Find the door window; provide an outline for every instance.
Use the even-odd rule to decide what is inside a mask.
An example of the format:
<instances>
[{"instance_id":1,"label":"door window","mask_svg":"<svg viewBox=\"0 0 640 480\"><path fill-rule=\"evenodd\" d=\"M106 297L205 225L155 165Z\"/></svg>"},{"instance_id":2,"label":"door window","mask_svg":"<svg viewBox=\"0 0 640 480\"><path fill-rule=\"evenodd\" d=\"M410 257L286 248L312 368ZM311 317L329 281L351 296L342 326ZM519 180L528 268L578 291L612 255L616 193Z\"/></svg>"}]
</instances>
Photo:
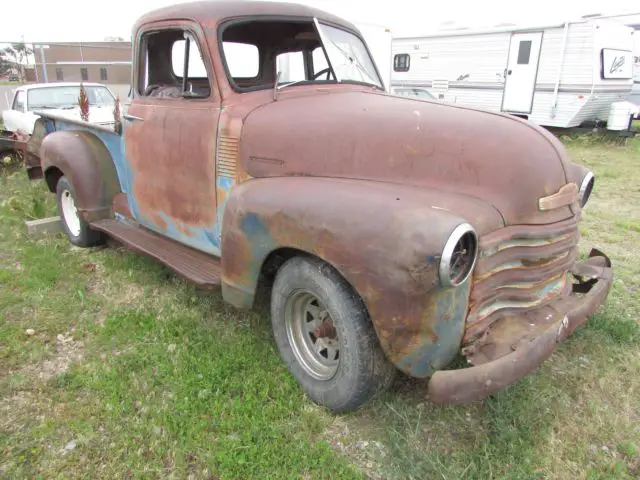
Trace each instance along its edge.
<instances>
[{"instance_id":1,"label":"door window","mask_svg":"<svg viewBox=\"0 0 640 480\"><path fill-rule=\"evenodd\" d=\"M194 98L206 98L210 96L211 90L209 75L207 71L201 49L194 35L185 30L175 29L146 33L142 38L140 55L137 66L138 72L138 95L159 98L189 99Z\"/></svg>"},{"instance_id":2,"label":"door window","mask_svg":"<svg viewBox=\"0 0 640 480\"><path fill-rule=\"evenodd\" d=\"M25 92L22 90L16 93L14 100L13 106L13 110L15 110L21 112L25 112Z\"/></svg>"},{"instance_id":3,"label":"door window","mask_svg":"<svg viewBox=\"0 0 640 480\"><path fill-rule=\"evenodd\" d=\"M524 40L519 42L519 46L518 53L517 64L521 65L525 65L529 64L531 52L532 44L532 40Z\"/></svg>"}]
</instances>

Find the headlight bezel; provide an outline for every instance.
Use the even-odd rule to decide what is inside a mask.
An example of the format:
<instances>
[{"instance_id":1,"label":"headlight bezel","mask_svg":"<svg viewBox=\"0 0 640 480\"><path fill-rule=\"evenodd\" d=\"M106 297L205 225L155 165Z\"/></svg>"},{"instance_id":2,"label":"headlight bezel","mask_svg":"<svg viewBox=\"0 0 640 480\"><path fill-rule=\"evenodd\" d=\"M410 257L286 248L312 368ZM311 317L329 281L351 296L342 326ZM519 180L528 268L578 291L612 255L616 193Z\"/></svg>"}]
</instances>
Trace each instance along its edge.
<instances>
[{"instance_id":1,"label":"headlight bezel","mask_svg":"<svg viewBox=\"0 0 640 480\"><path fill-rule=\"evenodd\" d=\"M584 208L588 201L595 185L595 177L592 171L588 171L584 176L579 187L578 198L581 208Z\"/></svg>"},{"instance_id":2,"label":"headlight bezel","mask_svg":"<svg viewBox=\"0 0 640 480\"><path fill-rule=\"evenodd\" d=\"M478 239L476 231L470 224L465 222L456 226L449 236L442 251L439 268L439 274L440 282L443 287L456 287L464 283L472 273L476 263L478 255ZM461 248L470 248L472 251L471 255L466 256L471 260L467 260L463 270L452 272L452 263L454 255Z\"/></svg>"}]
</instances>

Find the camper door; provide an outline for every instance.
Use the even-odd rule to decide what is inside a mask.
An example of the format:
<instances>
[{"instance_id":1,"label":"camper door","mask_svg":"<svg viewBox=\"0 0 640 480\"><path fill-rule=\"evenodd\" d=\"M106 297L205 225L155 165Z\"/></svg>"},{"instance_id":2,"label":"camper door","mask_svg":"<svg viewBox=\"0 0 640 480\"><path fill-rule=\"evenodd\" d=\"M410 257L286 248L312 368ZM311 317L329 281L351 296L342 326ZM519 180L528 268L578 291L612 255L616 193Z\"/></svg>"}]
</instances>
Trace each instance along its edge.
<instances>
[{"instance_id":1,"label":"camper door","mask_svg":"<svg viewBox=\"0 0 640 480\"><path fill-rule=\"evenodd\" d=\"M533 32L531 33L514 33L511 38L507 66L505 73L505 84L501 111L517 113L530 113L532 108L542 37L542 32Z\"/></svg>"}]
</instances>

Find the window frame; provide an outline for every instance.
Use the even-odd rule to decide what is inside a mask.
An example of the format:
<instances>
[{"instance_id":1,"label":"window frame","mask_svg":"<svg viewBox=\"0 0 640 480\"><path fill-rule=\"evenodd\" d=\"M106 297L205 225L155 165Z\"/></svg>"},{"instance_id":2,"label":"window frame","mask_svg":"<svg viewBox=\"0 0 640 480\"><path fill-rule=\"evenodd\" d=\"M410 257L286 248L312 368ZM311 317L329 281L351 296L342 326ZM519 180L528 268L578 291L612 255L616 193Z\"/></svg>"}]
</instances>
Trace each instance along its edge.
<instances>
[{"instance_id":1,"label":"window frame","mask_svg":"<svg viewBox=\"0 0 640 480\"><path fill-rule=\"evenodd\" d=\"M100 67L100 81L108 81L108 72L106 67Z\"/></svg>"},{"instance_id":2,"label":"window frame","mask_svg":"<svg viewBox=\"0 0 640 480\"><path fill-rule=\"evenodd\" d=\"M406 53L395 53L393 59L393 71L396 72L407 72L410 70L411 58L410 54ZM401 58L406 58L406 68L404 67L400 68L397 64L399 64Z\"/></svg>"},{"instance_id":3,"label":"window frame","mask_svg":"<svg viewBox=\"0 0 640 480\"><path fill-rule=\"evenodd\" d=\"M132 69L133 82L131 91L133 94L131 99L140 100L144 99L148 100L159 101L219 102L220 97L218 92L216 91L217 83L207 42L202 40L197 32L198 26L192 22L186 21L163 21L148 25L143 26L137 30L136 35L135 50L134 54L135 64ZM172 31L178 31L187 32L197 44L202 57L207 75L207 80L209 84L209 95L206 97L193 97L189 98L182 96L178 98L168 97L152 97L145 95L140 91L141 81L148 72L147 37L152 34ZM173 69L171 68L171 75L173 75ZM181 76L180 78L175 80L182 80Z\"/></svg>"},{"instance_id":4,"label":"window frame","mask_svg":"<svg viewBox=\"0 0 640 480\"><path fill-rule=\"evenodd\" d=\"M89 81L88 68L86 67L81 67L80 69L81 77L81 81Z\"/></svg>"},{"instance_id":5,"label":"window frame","mask_svg":"<svg viewBox=\"0 0 640 480\"><path fill-rule=\"evenodd\" d=\"M56 67L56 81L64 81L64 70L62 67L58 67L57 69Z\"/></svg>"}]
</instances>

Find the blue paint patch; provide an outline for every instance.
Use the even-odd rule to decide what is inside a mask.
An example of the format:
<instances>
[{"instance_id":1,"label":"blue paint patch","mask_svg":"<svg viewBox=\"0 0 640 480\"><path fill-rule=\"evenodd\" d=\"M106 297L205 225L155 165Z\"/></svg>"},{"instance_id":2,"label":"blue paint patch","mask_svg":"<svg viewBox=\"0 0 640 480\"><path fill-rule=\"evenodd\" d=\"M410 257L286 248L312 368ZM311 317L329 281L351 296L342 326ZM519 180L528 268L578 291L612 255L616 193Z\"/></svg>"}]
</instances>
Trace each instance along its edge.
<instances>
[{"instance_id":1,"label":"blue paint patch","mask_svg":"<svg viewBox=\"0 0 640 480\"><path fill-rule=\"evenodd\" d=\"M223 196L217 193L218 200L222 197L222 199L217 206L217 221L213 229L214 245L220 248L221 243L223 219L226 206L235 182L233 178L218 175L216 181L216 188L217 192L224 192Z\"/></svg>"},{"instance_id":2,"label":"blue paint patch","mask_svg":"<svg viewBox=\"0 0 640 480\"><path fill-rule=\"evenodd\" d=\"M191 226L186 227L190 233L188 234L175 223L174 220L163 212L157 212L158 215L167 226L162 228L150 219L143 215L138 220L146 227L158 233L169 237L179 242L201 251L217 256L221 255L219 247L212 242L212 236L213 226L202 228L195 228Z\"/></svg>"},{"instance_id":3,"label":"blue paint patch","mask_svg":"<svg viewBox=\"0 0 640 480\"><path fill-rule=\"evenodd\" d=\"M469 280L455 288L440 289L432 293L432 299L435 303L435 319L433 332L437 338L436 344L432 342L433 335L429 335L427 331L421 337L419 344L414 348L398 362L397 367L415 377L427 377L449 364L455 357L459 350L465 327L471 283Z\"/></svg>"},{"instance_id":4,"label":"blue paint patch","mask_svg":"<svg viewBox=\"0 0 640 480\"><path fill-rule=\"evenodd\" d=\"M109 152L114 163L120 185L121 192L130 192L129 174L130 168L124 152L124 140L122 136L115 132L110 132L100 129L93 128L89 125L84 125L70 121L70 123L62 119L57 119L45 118L45 128L48 134L57 131L78 131L89 132L101 140Z\"/></svg>"}]
</instances>

